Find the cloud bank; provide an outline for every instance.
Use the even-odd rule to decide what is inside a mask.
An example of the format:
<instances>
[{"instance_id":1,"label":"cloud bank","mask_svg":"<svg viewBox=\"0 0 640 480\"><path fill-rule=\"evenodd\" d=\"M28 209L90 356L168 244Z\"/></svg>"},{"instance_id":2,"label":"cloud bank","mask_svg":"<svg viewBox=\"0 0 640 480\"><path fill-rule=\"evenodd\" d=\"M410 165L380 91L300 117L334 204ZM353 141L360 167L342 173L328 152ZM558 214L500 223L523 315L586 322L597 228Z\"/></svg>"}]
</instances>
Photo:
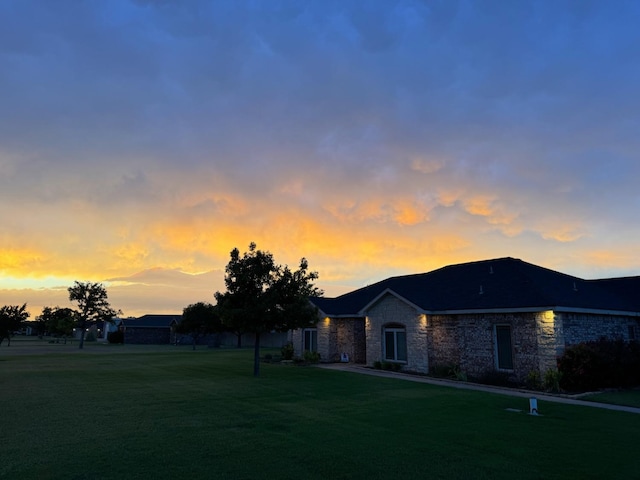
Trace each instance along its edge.
<instances>
[{"instance_id":1,"label":"cloud bank","mask_svg":"<svg viewBox=\"0 0 640 480\"><path fill-rule=\"evenodd\" d=\"M137 314L177 310L184 302L207 300L220 288L230 249L254 242L273 252L278 262L294 265L303 255L320 274L320 286L331 294L393 275L430 270L451 263L509 255L585 277L639 274L640 198L636 183L640 175L640 48L638 2L425 2L414 0L376 2L344 1L95 1L6 0L0 4L0 88L4 93L0 115L0 270L3 275L0 304L22 294L25 302L57 283L68 286L75 280L107 281L116 307Z\"/></svg>"}]
</instances>

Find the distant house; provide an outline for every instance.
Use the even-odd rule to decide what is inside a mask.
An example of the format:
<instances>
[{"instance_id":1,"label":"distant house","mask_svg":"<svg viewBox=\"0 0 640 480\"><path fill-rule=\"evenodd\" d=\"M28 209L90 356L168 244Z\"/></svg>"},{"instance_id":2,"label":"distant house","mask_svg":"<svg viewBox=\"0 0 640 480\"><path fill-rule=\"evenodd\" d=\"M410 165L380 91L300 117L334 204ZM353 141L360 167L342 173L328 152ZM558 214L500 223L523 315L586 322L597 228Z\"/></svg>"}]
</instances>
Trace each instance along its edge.
<instances>
[{"instance_id":1,"label":"distant house","mask_svg":"<svg viewBox=\"0 0 640 480\"><path fill-rule=\"evenodd\" d=\"M122 323L116 328L122 328L124 332L124 344L178 344L191 345L193 340L189 334L176 334L175 327L182 321L182 315L147 314L138 318L117 319ZM233 347L237 346L237 336L231 333L223 332L224 333L207 334L198 338L197 344L215 347L224 346ZM282 347L287 341L287 333L273 332L261 335L261 347ZM255 336L251 334L242 334L242 347L254 346Z\"/></svg>"},{"instance_id":2,"label":"distant house","mask_svg":"<svg viewBox=\"0 0 640 480\"><path fill-rule=\"evenodd\" d=\"M524 380L530 372L556 368L556 359L568 345L603 337L640 340L640 277L593 280L585 280L511 258L502 258L449 266L428 273L393 277L335 298L311 298L319 311L320 318L316 327L289 332L297 356L306 350L317 351L325 362L351 361L372 366L376 361L398 363L404 370L425 373L438 366L455 365L470 376L478 378L495 371L503 372L515 380Z\"/></svg>"},{"instance_id":3,"label":"distant house","mask_svg":"<svg viewBox=\"0 0 640 480\"><path fill-rule=\"evenodd\" d=\"M111 322L107 321L102 321L98 323L98 330L99 338L106 341L109 337L109 334L122 329L123 319L117 317L113 317Z\"/></svg>"},{"instance_id":4,"label":"distant house","mask_svg":"<svg viewBox=\"0 0 640 480\"><path fill-rule=\"evenodd\" d=\"M175 326L181 321L181 315L163 315L150 314L137 318L133 318L123 319L122 323L124 327L124 344L167 344L174 343L175 339Z\"/></svg>"}]
</instances>

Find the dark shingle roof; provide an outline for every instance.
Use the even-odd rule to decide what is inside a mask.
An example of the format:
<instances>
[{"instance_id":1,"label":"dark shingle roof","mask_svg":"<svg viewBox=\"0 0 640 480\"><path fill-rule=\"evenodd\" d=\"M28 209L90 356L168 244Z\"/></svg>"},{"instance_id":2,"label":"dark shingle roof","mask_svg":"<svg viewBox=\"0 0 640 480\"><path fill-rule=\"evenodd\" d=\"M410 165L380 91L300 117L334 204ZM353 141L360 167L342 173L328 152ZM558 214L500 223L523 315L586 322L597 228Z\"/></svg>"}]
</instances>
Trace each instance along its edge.
<instances>
[{"instance_id":1,"label":"dark shingle roof","mask_svg":"<svg viewBox=\"0 0 640 480\"><path fill-rule=\"evenodd\" d=\"M640 311L640 277L623 277L617 278L594 280L592 282L603 288L607 289L615 294L624 298L631 304L635 311Z\"/></svg>"},{"instance_id":2,"label":"dark shingle roof","mask_svg":"<svg viewBox=\"0 0 640 480\"><path fill-rule=\"evenodd\" d=\"M324 313L331 316L357 316L362 314L362 310L386 290L391 290L426 312L467 311L506 309L529 309L555 307L574 309L639 312L638 300L632 301L629 296L620 292L622 283L627 287L631 281L617 283L611 279L607 285L601 281L585 280L531 264L518 259L508 257L448 266L426 273L393 277L335 298L315 298L311 301ZM632 277L638 285L640 277Z\"/></svg>"},{"instance_id":3,"label":"dark shingle roof","mask_svg":"<svg viewBox=\"0 0 640 480\"><path fill-rule=\"evenodd\" d=\"M130 319L124 319L123 322L126 327L149 328L169 328L174 322L179 323L181 319L181 315L161 315L149 314L138 318Z\"/></svg>"}]
</instances>

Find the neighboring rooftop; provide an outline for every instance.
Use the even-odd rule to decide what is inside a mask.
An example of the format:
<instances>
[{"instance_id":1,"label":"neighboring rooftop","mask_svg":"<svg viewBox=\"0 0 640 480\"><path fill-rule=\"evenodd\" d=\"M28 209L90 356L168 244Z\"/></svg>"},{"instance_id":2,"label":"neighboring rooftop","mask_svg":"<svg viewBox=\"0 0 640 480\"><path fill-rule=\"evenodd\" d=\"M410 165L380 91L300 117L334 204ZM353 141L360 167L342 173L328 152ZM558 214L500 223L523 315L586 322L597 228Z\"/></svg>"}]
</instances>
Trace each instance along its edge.
<instances>
[{"instance_id":1,"label":"neighboring rooftop","mask_svg":"<svg viewBox=\"0 0 640 480\"><path fill-rule=\"evenodd\" d=\"M179 323L181 320L181 315L148 314L137 318L128 318L123 320L125 327L152 328L165 327L169 327L174 323Z\"/></svg>"}]
</instances>

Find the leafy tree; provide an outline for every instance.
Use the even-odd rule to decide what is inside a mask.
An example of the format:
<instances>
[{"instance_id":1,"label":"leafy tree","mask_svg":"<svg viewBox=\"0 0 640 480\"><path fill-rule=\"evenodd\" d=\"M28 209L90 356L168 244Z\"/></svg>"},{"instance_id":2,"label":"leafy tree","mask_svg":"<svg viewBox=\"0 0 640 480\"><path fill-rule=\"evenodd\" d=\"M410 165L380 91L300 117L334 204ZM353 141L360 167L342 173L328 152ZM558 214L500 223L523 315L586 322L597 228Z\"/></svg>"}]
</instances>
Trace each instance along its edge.
<instances>
[{"instance_id":1,"label":"leafy tree","mask_svg":"<svg viewBox=\"0 0 640 480\"><path fill-rule=\"evenodd\" d=\"M208 303L200 302L188 306L184 308L181 322L176 326L176 332L190 335L193 340L193 350L195 350L198 338L209 333L221 332L221 322L217 312L216 307Z\"/></svg>"},{"instance_id":2,"label":"leafy tree","mask_svg":"<svg viewBox=\"0 0 640 480\"><path fill-rule=\"evenodd\" d=\"M47 324L46 320L42 318L42 314L35 318L35 322L34 322L37 333L40 336L45 335L47 332ZM50 310L50 307L44 307L43 310L44 312L44 309L49 308Z\"/></svg>"},{"instance_id":3,"label":"leafy tree","mask_svg":"<svg viewBox=\"0 0 640 480\"><path fill-rule=\"evenodd\" d=\"M44 307L41 315L37 317L37 322L44 324L44 329L51 335L57 337L62 337L66 345L67 338L73 336L73 329L76 325L77 321L77 312L69 308L62 308L57 306L54 308L48 307Z\"/></svg>"},{"instance_id":4,"label":"leafy tree","mask_svg":"<svg viewBox=\"0 0 640 480\"><path fill-rule=\"evenodd\" d=\"M77 302L78 310L76 310L76 324L81 333L79 347L82 350L84 342L86 327L91 323L98 321L112 322L114 317L118 312L111 308L109 303L106 289L102 284L89 282L84 283L76 281L73 286L68 288L69 296L69 300L73 302Z\"/></svg>"},{"instance_id":5,"label":"leafy tree","mask_svg":"<svg viewBox=\"0 0 640 480\"><path fill-rule=\"evenodd\" d=\"M14 331L20 329L21 323L29 317L29 314L26 310L26 303L21 306L13 305L0 307L0 346L6 337L8 341L8 346L10 346L11 335L12 335Z\"/></svg>"},{"instance_id":6,"label":"leafy tree","mask_svg":"<svg viewBox=\"0 0 640 480\"><path fill-rule=\"evenodd\" d=\"M53 321L53 316L54 308L47 306L42 308L43 309L40 315L36 317L36 322L38 323L41 330L43 332L50 335L52 334L51 328ZM54 307L57 309L58 307Z\"/></svg>"},{"instance_id":7,"label":"leafy tree","mask_svg":"<svg viewBox=\"0 0 640 480\"><path fill-rule=\"evenodd\" d=\"M317 322L317 309L307 300L311 296L319 296L324 293L313 285L318 276L317 272L309 272L306 259L302 258L297 270L293 271L287 266L281 266L276 264L271 253L256 249L256 244L252 242L249 246L249 250L241 256L237 247L230 252L230 260L225 269L225 277L226 293L216 292L217 307L226 330L243 333L253 333L255 337L254 358L254 375L259 377L259 359L260 337L262 333L274 331L281 332L313 325Z\"/></svg>"}]
</instances>

